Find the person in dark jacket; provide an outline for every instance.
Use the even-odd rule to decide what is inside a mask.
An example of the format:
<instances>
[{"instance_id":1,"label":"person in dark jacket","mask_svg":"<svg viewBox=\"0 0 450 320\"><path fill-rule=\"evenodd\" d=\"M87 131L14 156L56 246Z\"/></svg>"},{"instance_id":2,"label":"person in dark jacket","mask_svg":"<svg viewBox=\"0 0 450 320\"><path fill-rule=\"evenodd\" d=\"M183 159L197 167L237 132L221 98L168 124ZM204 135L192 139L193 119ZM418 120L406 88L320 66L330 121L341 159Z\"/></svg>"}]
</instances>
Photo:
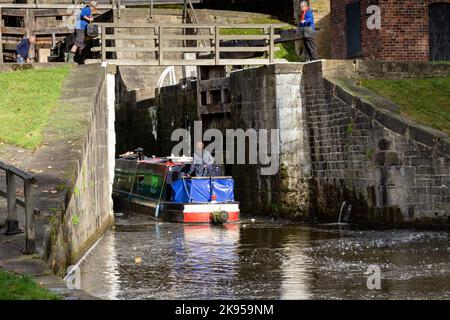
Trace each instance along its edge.
<instances>
[{"instance_id":1,"label":"person in dark jacket","mask_svg":"<svg viewBox=\"0 0 450 320\"><path fill-rule=\"evenodd\" d=\"M314 15L307 1L302 1L300 5L301 12L300 15L300 22L298 26L301 28L305 28L305 35L303 39L303 45L305 49L306 55L306 61L312 61L317 60L317 51L314 37L315 31L315 26Z\"/></svg>"},{"instance_id":2,"label":"person in dark jacket","mask_svg":"<svg viewBox=\"0 0 450 320\"><path fill-rule=\"evenodd\" d=\"M27 38L23 38L20 42L16 47L16 62L20 64L24 64L28 59L29 52L31 44L34 44L36 41L36 37L33 35L31 35Z\"/></svg>"}]
</instances>

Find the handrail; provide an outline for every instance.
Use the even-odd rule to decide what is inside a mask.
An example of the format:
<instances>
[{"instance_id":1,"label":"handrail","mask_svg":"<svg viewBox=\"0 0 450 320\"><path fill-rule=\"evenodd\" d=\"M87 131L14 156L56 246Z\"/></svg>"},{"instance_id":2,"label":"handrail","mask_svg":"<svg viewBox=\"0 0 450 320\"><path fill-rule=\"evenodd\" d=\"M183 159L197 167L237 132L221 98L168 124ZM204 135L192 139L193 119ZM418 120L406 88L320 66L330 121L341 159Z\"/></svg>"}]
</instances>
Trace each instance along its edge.
<instances>
[{"instance_id":1,"label":"handrail","mask_svg":"<svg viewBox=\"0 0 450 320\"><path fill-rule=\"evenodd\" d=\"M275 34L275 29L287 26L287 24L236 24L226 25L214 23L152 24L94 23L101 28L101 46L92 48L92 51L101 52L102 62L108 62L119 65L142 65L140 64L165 66L178 65L184 66L207 65L262 65L275 62L275 53L279 48L275 46L276 40L280 39L280 35ZM152 52L156 54L145 61L139 61L135 59L109 59L107 52L111 53L124 52ZM262 29L258 34L242 34L234 36L220 34L223 29ZM132 34L128 40L126 33L122 33L106 32L106 29L143 29L151 30L140 35ZM172 29L206 29L208 34L195 34L183 35L171 33ZM198 54L197 60L181 58L168 59L165 53L189 53L189 52ZM168 42L180 41L185 40L206 42L204 46L181 46L176 44L171 47ZM141 41L132 46L116 43L112 46L106 45L106 40L125 40ZM264 57L260 59L245 59L254 56L250 53L259 53Z\"/></svg>"},{"instance_id":2,"label":"handrail","mask_svg":"<svg viewBox=\"0 0 450 320\"><path fill-rule=\"evenodd\" d=\"M219 24L214 23L214 24L203 23L193 24L189 23L181 24L177 24L173 23L169 24L119 24L107 22L97 22L93 24L101 26L113 28L156 28L160 27L167 28L185 28L189 29L204 28L213 28L217 27L223 29L231 29L235 28L244 29L259 29L270 28L271 26L275 28L283 28L289 25L285 23L271 24L231 24L227 25Z\"/></svg>"},{"instance_id":3,"label":"handrail","mask_svg":"<svg viewBox=\"0 0 450 320\"><path fill-rule=\"evenodd\" d=\"M3 163L5 162L0 161L0 169L2 169L6 171L8 171L8 170L12 172L17 176L21 178L25 181L27 181L31 183L35 183L36 181L35 177L32 175L20 169L10 165Z\"/></svg>"},{"instance_id":4,"label":"handrail","mask_svg":"<svg viewBox=\"0 0 450 320\"><path fill-rule=\"evenodd\" d=\"M17 215L17 204L25 208L25 232L26 236L25 249L22 251L26 254L32 254L36 252L34 215L40 211L34 208L32 192L33 186L36 182L36 180L34 176L24 171L13 166L0 161L0 169L6 171L6 183L7 191L5 192L0 190L0 196L7 198L7 214L5 223L6 227L5 235L13 235L21 232L19 226ZM16 176L24 181L24 201L17 199L16 192Z\"/></svg>"}]
</instances>

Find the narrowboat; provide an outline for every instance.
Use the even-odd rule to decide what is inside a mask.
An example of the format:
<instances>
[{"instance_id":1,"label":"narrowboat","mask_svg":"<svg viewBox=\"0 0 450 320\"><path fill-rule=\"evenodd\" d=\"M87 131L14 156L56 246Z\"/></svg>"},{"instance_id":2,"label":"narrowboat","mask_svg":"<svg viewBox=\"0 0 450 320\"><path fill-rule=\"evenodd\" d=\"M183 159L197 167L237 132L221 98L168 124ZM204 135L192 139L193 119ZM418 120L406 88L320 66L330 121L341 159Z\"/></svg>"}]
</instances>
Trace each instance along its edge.
<instances>
[{"instance_id":1,"label":"narrowboat","mask_svg":"<svg viewBox=\"0 0 450 320\"><path fill-rule=\"evenodd\" d=\"M239 203L234 200L234 181L232 177L223 176L221 167L216 165L209 176L191 177L188 173L192 164L192 158L188 157L145 158L141 153L128 153L115 160L115 174L113 188L114 210L142 213L159 220L192 224L223 224L239 222L240 216Z\"/></svg>"}]
</instances>

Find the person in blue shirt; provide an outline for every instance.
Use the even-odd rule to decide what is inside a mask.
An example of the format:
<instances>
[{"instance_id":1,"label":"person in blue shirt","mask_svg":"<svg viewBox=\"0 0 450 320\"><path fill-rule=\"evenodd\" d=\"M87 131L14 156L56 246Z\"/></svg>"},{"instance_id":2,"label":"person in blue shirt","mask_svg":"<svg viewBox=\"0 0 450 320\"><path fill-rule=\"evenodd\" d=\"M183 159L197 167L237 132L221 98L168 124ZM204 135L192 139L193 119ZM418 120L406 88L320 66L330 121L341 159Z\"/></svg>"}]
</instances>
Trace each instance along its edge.
<instances>
[{"instance_id":1,"label":"person in blue shirt","mask_svg":"<svg viewBox=\"0 0 450 320\"><path fill-rule=\"evenodd\" d=\"M97 1L90 1L81 11L77 18L77 23L76 21L75 29L76 35L75 42L68 55L67 63L68 62L74 63L74 58L78 49L82 50L86 47L85 43L86 31L88 24L94 21L92 14L92 10L97 7Z\"/></svg>"},{"instance_id":2,"label":"person in blue shirt","mask_svg":"<svg viewBox=\"0 0 450 320\"><path fill-rule=\"evenodd\" d=\"M315 31L315 26L314 15L307 1L302 1L300 4L301 13L300 14L300 23L297 25L301 28L304 28L305 32L303 40L303 45L305 49L306 57L306 61L312 61L317 60L317 51L314 37Z\"/></svg>"},{"instance_id":3,"label":"person in blue shirt","mask_svg":"<svg viewBox=\"0 0 450 320\"><path fill-rule=\"evenodd\" d=\"M24 37L16 47L16 62L20 64L25 64L23 63L27 62L28 56L29 54L30 46L36 42L36 38L34 35L30 35L28 38Z\"/></svg>"}]
</instances>

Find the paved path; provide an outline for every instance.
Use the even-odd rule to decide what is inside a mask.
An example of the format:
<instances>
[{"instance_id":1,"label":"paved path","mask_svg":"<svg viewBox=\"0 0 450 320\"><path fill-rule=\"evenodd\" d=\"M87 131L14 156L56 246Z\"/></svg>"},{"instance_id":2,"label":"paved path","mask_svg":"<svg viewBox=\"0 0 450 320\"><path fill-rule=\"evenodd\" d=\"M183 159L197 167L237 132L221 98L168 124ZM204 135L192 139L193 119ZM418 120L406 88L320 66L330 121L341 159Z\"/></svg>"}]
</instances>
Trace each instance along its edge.
<instances>
[{"instance_id":1,"label":"paved path","mask_svg":"<svg viewBox=\"0 0 450 320\"><path fill-rule=\"evenodd\" d=\"M42 255L44 251L42 247L44 237L48 224L48 220L51 214L48 210L42 210L40 215L35 217L36 227L36 236L38 253L34 255L23 255L21 252L25 245L25 233L12 236L5 236L4 224L6 216L6 199L0 196L0 268L12 272L20 274L29 274L33 276L39 284L48 289L63 296L64 299L80 299L87 300L96 299L83 290L69 290L64 282L60 277L53 275L47 263ZM32 158L35 152L25 149L13 146L0 142L0 160L4 162L30 172L37 176L38 180L38 184L34 191L34 195L36 202L36 206L40 208L50 208L63 201L65 193L55 187L61 182L53 176L61 171L58 168L66 164L58 159L53 159L62 155L54 155L45 161L36 161ZM24 216L25 218L24 210L18 205L18 218L20 227L23 229L25 225ZM23 198L23 186L19 178L17 180L17 197ZM0 189L5 190L5 173L0 169ZM45 144L38 148L40 154L47 150L51 153L52 148Z\"/></svg>"}]
</instances>

